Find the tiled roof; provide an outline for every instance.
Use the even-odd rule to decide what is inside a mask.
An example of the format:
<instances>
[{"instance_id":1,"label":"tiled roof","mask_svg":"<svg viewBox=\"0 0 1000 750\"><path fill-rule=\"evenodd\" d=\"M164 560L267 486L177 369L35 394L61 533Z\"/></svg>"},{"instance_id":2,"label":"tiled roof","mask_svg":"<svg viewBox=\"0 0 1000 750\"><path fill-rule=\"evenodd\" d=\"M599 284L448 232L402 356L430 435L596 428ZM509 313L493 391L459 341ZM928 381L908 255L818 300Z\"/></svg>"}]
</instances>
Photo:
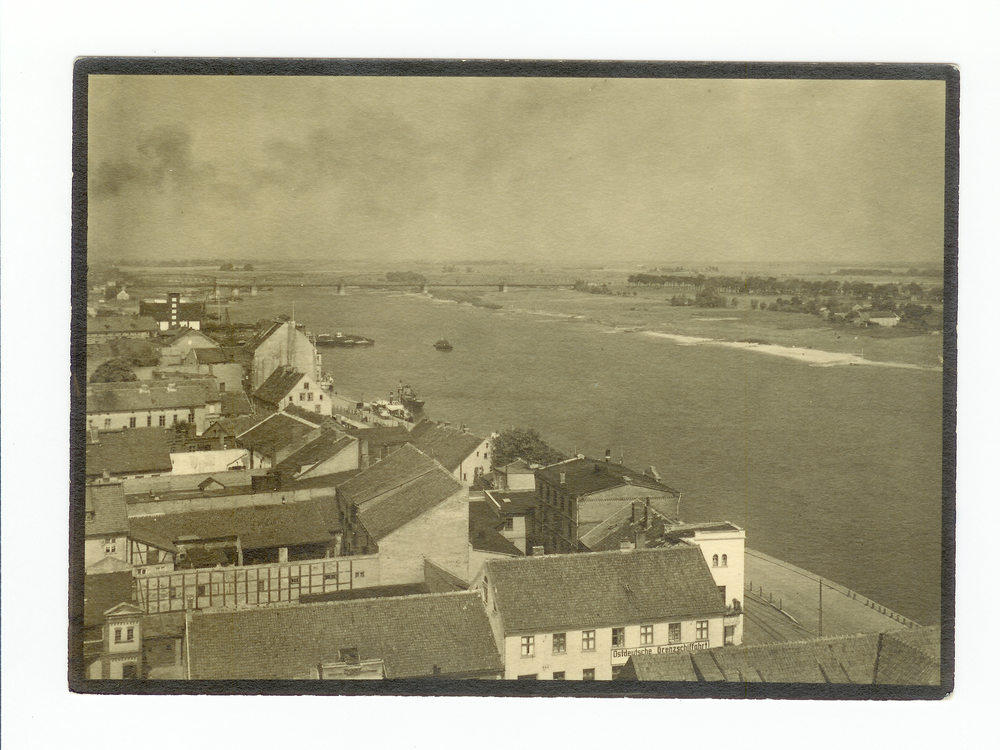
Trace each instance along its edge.
<instances>
[{"instance_id":1,"label":"tiled roof","mask_svg":"<svg viewBox=\"0 0 1000 750\"><path fill-rule=\"evenodd\" d=\"M284 679L310 673L319 664L340 661L340 649L356 649L360 660L383 659L388 678L431 677L437 668L441 676L458 676L487 672L500 674L502 666L481 598L473 592L368 599L287 607L193 614L189 631L190 665L192 679Z\"/></svg>"},{"instance_id":2,"label":"tiled roof","mask_svg":"<svg viewBox=\"0 0 1000 750\"><path fill-rule=\"evenodd\" d=\"M185 336L193 334L197 337L203 337L213 342L215 341L204 332L187 326L183 326L179 328L172 330L163 340L167 346L172 346Z\"/></svg>"},{"instance_id":3,"label":"tiled roof","mask_svg":"<svg viewBox=\"0 0 1000 750\"><path fill-rule=\"evenodd\" d=\"M507 633L534 633L655 621L678 617L723 615L725 607L700 548L684 547L614 552L535 556L504 560L488 559L483 569L496 590L496 599Z\"/></svg>"},{"instance_id":4,"label":"tiled roof","mask_svg":"<svg viewBox=\"0 0 1000 750\"><path fill-rule=\"evenodd\" d=\"M280 366L274 370L264 383L253 393L253 398L269 404L279 405L287 394L294 388L305 375L291 366Z\"/></svg>"},{"instance_id":5,"label":"tiled roof","mask_svg":"<svg viewBox=\"0 0 1000 750\"><path fill-rule=\"evenodd\" d=\"M244 347L248 352L253 352L268 339L283 325L285 321L273 321L255 334L252 338L248 340Z\"/></svg>"},{"instance_id":6,"label":"tiled roof","mask_svg":"<svg viewBox=\"0 0 1000 750\"><path fill-rule=\"evenodd\" d=\"M357 452L356 441L352 438L336 430L329 430L312 441L277 464L276 468L280 471L298 473L303 467L310 466L323 462L345 450L352 448Z\"/></svg>"},{"instance_id":7,"label":"tiled roof","mask_svg":"<svg viewBox=\"0 0 1000 750\"><path fill-rule=\"evenodd\" d=\"M274 415L271 414L249 414L229 417L218 420L207 428L202 436L216 436L220 435L231 436L235 436L243 434L247 432L257 425Z\"/></svg>"},{"instance_id":8,"label":"tiled roof","mask_svg":"<svg viewBox=\"0 0 1000 750\"><path fill-rule=\"evenodd\" d=\"M241 391L236 392L225 392L221 394L221 413L223 417L234 417L238 416L249 415L253 413L252 406L246 394Z\"/></svg>"},{"instance_id":9,"label":"tiled roof","mask_svg":"<svg viewBox=\"0 0 1000 750\"><path fill-rule=\"evenodd\" d=\"M431 593L444 593L454 591L466 591L470 584L429 559L424 558L424 580Z\"/></svg>"},{"instance_id":10,"label":"tiled roof","mask_svg":"<svg viewBox=\"0 0 1000 750\"><path fill-rule=\"evenodd\" d=\"M512 542L500 533L502 522L486 501L471 501L469 505L469 540L473 548L477 550L515 556L519 556L523 554Z\"/></svg>"},{"instance_id":11,"label":"tiled roof","mask_svg":"<svg viewBox=\"0 0 1000 750\"><path fill-rule=\"evenodd\" d=\"M298 479L282 480L281 488L291 490L333 488L337 488L351 479L359 475L362 470L357 469L331 474Z\"/></svg>"},{"instance_id":12,"label":"tiled roof","mask_svg":"<svg viewBox=\"0 0 1000 750\"><path fill-rule=\"evenodd\" d=\"M529 465L523 458L519 458L514 461L498 469L500 471L506 474L534 474L534 470Z\"/></svg>"},{"instance_id":13,"label":"tiled roof","mask_svg":"<svg viewBox=\"0 0 1000 750\"><path fill-rule=\"evenodd\" d=\"M405 445L385 459L374 464L349 481L338 487L338 496L350 503L360 505L384 493L401 486L436 468L436 463L411 445Z\"/></svg>"},{"instance_id":14,"label":"tiled roof","mask_svg":"<svg viewBox=\"0 0 1000 750\"><path fill-rule=\"evenodd\" d=\"M336 423L329 417L315 412L309 411L295 404L284 405L282 411L287 414L314 425L322 427L333 427Z\"/></svg>"},{"instance_id":15,"label":"tiled roof","mask_svg":"<svg viewBox=\"0 0 1000 750\"><path fill-rule=\"evenodd\" d=\"M318 428L308 425L278 411L245 432L237 435L238 442L242 445L264 455L273 456L280 450Z\"/></svg>"},{"instance_id":16,"label":"tiled roof","mask_svg":"<svg viewBox=\"0 0 1000 750\"><path fill-rule=\"evenodd\" d=\"M522 516L533 513L537 496L535 490L485 490L486 495L502 515Z\"/></svg>"},{"instance_id":17,"label":"tiled roof","mask_svg":"<svg viewBox=\"0 0 1000 750\"><path fill-rule=\"evenodd\" d=\"M195 354L198 364L219 364L226 363L227 359L225 354L219 347L214 348L198 348L194 349Z\"/></svg>"},{"instance_id":18,"label":"tiled roof","mask_svg":"<svg viewBox=\"0 0 1000 750\"><path fill-rule=\"evenodd\" d=\"M462 490L464 486L439 466L425 474L362 504L358 513L358 519L371 537L377 541L387 536L430 510Z\"/></svg>"},{"instance_id":19,"label":"tiled roof","mask_svg":"<svg viewBox=\"0 0 1000 750\"><path fill-rule=\"evenodd\" d=\"M170 455L174 437L170 430L159 428L138 428L122 431L98 433L98 442L86 444L86 472L88 477L101 476L105 470L112 475L159 473L172 471Z\"/></svg>"},{"instance_id":20,"label":"tiled roof","mask_svg":"<svg viewBox=\"0 0 1000 750\"><path fill-rule=\"evenodd\" d=\"M644 533L645 542L650 546L669 546L673 540L660 540L679 521L675 518L668 518L651 507L647 507L643 501L634 501L623 506L613 514L581 537L579 541L590 550L595 552L621 549L621 542L635 543L638 535Z\"/></svg>"},{"instance_id":21,"label":"tiled roof","mask_svg":"<svg viewBox=\"0 0 1000 750\"><path fill-rule=\"evenodd\" d=\"M586 458L575 458L537 470L536 476L554 486L564 487L566 492L578 496L590 494L622 486L628 484L675 495L679 493L650 477L618 464ZM565 474L565 485L561 484L561 474Z\"/></svg>"},{"instance_id":22,"label":"tiled roof","mask_svg":"<svg viewBox=\"0 0 1000 750\"><path fill-rule=\"evenodd\" d=\"M164 381L139 381L116 383L88 383L87 388L87 413L137 412L170 409L186 409L202 407L209 403L218 403L220 399L217 382L211 377L189 380L182 380L172 383Z\"/></svg>"},{"instance_id":23,"label":"tiled roof","mask_svg":"<svg viewBox=\"0 0 1000 750\"><path fill-rule=\"evenodd\" d=\"M329 542L332 538L331 519L327 517L319 500L308 500L280 505L264 505L137 517L130 518L130 531L137 538L175 543L183 536L193 536L197 539L210 539L238 536L244 550Z\"/></svg>"},{"instance_id":24,"label":"tiled roof","mask_svg":"<svg viewBox=\"0 0 1000 750\"><path fill-rule=\"evenodd\" d=\"M132 602L133 580L132 570L125 571L88 575L84 576L84 627L91 627L101 624L104 620L103 613L122 602Z\"/></svg>"},{"instance_id":25,"label":"tiled roof","mask_svg":"<svg viewBox=\"0 0 1000 750\"><path fill-rule=\"evenodd\" d=\"M112 484L103 484L87 485L85 493L85 536L108 536L127 532L129 527L124 491L121 482Z\"/></svg>"},{"instance_id":26,"label":"tiled roof","mask_svg":"<svg viewBox=\"0 0 1000 750\"><path fill-rule=\"evenodd\" d=\"M789 683L896 684L940 684L940 651L934 651L933 644L940 644L940 628L915 628L891 631L883 634L870 633L787 643L776 643L751 646L729 646L699 652L680 654L636 655L624 671L635 679L663 681L711 681ZM909 644L928 644L928 650Z\"/></svg>"},{"instance_id":27,"label":"tiled roof","mask_svg":"<svg viewBox=\"0 0 1000 750\"><path fill-rule=\"evenodd\" d=\"M411 433L415 444L421 451L435 459L450 471L455 471L484 441L485 439L455 428L423 422L412 429Z\"/></svg>"},{"instance_id":28,"label":"tiled roof","mask_svg":"<svg viewBox=\"0 0 1000 750\"><path fill-rule=\"evenodd\" d=\"M156 322L152 317L138 316L123 316L115 315L89 318L87 324L87 334L110 333L154 332L159 329Z\"/></svg>"},{"instance_id":29,"label":"tiled roof","mask_svg":"<svg viewBox=\"0 0 1000 750\"><path fill-rule=\"evenodd\" d=\"M299 598L300 604L312 604L328 602L351 601L362 599L408 596L431 593L426 583L414 583L412 584L401 584L356 588L317 594L301 594Z\"/></svg>"}]
</instances>

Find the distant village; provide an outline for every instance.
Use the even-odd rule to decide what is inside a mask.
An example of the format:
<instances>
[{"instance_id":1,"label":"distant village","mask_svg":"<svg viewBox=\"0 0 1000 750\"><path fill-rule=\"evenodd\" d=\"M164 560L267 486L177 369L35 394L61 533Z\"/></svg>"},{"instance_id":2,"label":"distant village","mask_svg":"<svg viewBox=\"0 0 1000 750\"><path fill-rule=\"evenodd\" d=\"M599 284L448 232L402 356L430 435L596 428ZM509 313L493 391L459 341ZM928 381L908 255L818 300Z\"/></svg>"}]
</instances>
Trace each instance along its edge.
<instances>
[{"instance_id":1,"label":"distant village","mask_svg":"<svg viewBox=\"0 0 1000 750\"><path fill-rule=\"evenodd\" d=\"M686 524L679 490L652 467L630 467L606 455L553 457L520 450L510 431L476 435L464 426L423 420L420 397L404 383L385 399L360 402L335 383L316 336L288 316L241 330L207 325L210 305L175 292L138 300L125 288L105 285L92 291L117 309L88 309L83 603L72 629L79 675L96 680L231 680L248 679L367 680L412 678L894 684L938 684L941 629L921 627L854 594L853 601L877 625L824 636L803 625L747 573L746 532L728 519Z\"/></svg>"}]
</instances>

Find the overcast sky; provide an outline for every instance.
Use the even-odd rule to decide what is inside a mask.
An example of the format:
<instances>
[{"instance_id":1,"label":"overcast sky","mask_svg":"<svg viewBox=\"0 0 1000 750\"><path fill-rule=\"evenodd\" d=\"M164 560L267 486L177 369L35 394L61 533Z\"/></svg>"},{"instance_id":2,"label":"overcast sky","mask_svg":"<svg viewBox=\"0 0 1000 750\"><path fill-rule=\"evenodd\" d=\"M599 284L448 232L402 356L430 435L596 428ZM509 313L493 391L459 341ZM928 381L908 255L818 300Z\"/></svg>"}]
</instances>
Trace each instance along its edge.
<instances>
[{"instance_id":1,"label":"overcast sky","mask_svg":"<svg viewBox=\"0 0 1000 750\"><path fill-rule=\"evenodd\" d=\"M389 262L418 256L436 260L501 258L593 263L616 258L760 263L769 260L894 264L940 260L943 252L944 82L478 78L91 76L89 119L89 251L92 258L345 258Z\"/></svg>"}]
</instances>

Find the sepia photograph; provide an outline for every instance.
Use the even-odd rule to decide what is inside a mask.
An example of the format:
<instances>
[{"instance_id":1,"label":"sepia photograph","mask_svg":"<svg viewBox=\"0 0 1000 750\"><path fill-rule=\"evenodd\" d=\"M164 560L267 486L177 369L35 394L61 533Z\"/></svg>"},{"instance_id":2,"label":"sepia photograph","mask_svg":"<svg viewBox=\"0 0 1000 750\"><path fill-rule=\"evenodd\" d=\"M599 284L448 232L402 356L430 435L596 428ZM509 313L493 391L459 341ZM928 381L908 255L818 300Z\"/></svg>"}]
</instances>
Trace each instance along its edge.
<instances>
[{"instance_id":1,"label":"sepia photograph","mask_svg":"<svg viewBox=\"0 0 1000 750\"><path fill-rule=\"evenodd\" d=\"M833 698L941 700L954 688L955 437L959 72L954 66L421 60L262 60L93 57L77 60L74 77L73 305L68 664L73 692Z\"/></svg>"}]
</instances>

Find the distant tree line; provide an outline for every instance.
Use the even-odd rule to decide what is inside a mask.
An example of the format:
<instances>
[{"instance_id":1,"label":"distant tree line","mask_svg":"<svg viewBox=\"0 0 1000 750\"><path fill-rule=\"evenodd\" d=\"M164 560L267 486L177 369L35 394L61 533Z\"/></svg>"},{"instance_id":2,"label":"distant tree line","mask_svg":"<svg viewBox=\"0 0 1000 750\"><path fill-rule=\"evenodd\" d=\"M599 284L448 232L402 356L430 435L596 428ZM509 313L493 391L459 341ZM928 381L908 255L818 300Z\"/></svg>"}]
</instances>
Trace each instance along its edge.
<instances>
[{"instance_id":1,"label":"distant tree line","mask_svg":"<svg viewBox=\"0 0 1000 750\"><path fill-rule=\"evenodd\" d=\"M869 282L831 279L817 280L752 276L719 276L707 277L703 275L666 275L636 274L628 277L629 285L666 286L696 291L709 289L721 294L738 294L767 296L778 295L790 295L813 298L841 296L862 300L871 300L874 308L877 304L885 304L903 297L916 298L932 302L941 302L943 298L943 286L928 287L916 282L901 284L891 283L876 285Z\"/></svg>"},{"instance_id":2,"label":"distant tree line","mask_svg":"<svg viewBox=\"0 0 1000 750\"><path fill-rule=\"evenodd\" d=\"M548 465L562 460L567 457L544 442L536 430L524 428L513 428L501 432L491 440L491 446L493 458L491 463L496 467L505 466L519 458L529 463Z\"/></svg>"},{"instance_id":3,"label":"distant tree line","mask_svg":"<svg viewBox=\"0 0 1000 750\"><path fill-rule=\"evenodd\" d=\"M427 283L427 278L421 274L409 271L403 272L390 272L386 274L386 280L392 283L396 283L416 285L422 285Z\"/></svg>"}]
</instances>

